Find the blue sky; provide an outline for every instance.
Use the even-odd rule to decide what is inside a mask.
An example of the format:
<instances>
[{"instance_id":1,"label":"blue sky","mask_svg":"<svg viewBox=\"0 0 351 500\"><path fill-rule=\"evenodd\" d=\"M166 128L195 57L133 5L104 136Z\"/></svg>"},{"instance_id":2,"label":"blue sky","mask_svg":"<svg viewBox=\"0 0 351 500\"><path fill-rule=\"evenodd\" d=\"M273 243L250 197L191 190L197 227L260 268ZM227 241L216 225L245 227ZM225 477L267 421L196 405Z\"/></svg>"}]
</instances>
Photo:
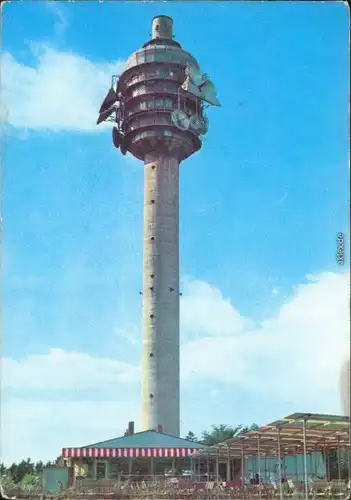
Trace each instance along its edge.
<instances>
[{"instance_id":1,"label":"blue sky","mask_svg":"<svg viewBox=\"0 0 351 500\"><path fill-rule=\"evenodd\" d=\"M213 423L263 423L295 411L341 412L337 386L340 365L347 353L348 329L347 321L348 255L343 269L336 262L336 233L348 231L348 101L349 97L348 14L347 4L332 2L206 2L91 2L71 3L27 2L7 4L3 9L3 96L8 117L3 166L3 367L3 432L8 436L1 451L6 462L28 454L38 458L54 458L61 447L107 439L122 432L129 419L139 420L139 374L141 307L143 164L114 150L109 130L95 128L96 114L110 83L110 75L123 67L123 61L149 39L152 17L161 13L173 17L175 38L196 57L201 67L214 80L222 107L209 110L210 128L201 151L181 165L182 383L182 430L199 432ZM69 428L61 423L61 412L71 406L78 418ZM304 361L318 355L321 367L311 370ZM13 442L14 427L21 429L22 449ZM100 423L85 415L100 411ZM45 428L45 443L35 441ZM286 374L287 351L290 368Z\"/></svg>"}]
</instances>

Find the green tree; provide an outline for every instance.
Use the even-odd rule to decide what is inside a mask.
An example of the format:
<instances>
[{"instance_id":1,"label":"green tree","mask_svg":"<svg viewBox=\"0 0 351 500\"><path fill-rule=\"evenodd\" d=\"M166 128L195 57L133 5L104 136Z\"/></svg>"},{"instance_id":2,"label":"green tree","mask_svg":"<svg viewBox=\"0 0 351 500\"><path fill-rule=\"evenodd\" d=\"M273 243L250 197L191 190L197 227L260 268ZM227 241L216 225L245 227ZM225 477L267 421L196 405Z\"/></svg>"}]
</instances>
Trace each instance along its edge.
<instances>
[{"instance_id":1,"label":"green tree","mask_svg":"<svg viewBox=\"0 0 351 500\"><path fill-rule=\"evenodd\" d=\"M35 473L38 474L42 473L42 472L44 468L44 463L41 461L39 461L35 464L34 469Z\"/></svg>"},{"instance_id":2,"label":"green tree","mask_svg":"<svg viewBox=\"0 0 351 500\"><path fill-rule=\"evenodd\" d=\"M224 424L218 425L212 425L211 431L202 431L202 437L201 442L206 445L210 446L226 440L231 438L240 433L242 426L231 427L231 426Z\"/></svg>"},{"instance_id":3,"label":"green tree","mask_svg":"<svg viewBox=\"0 0 351 500\"><path fill-rule=\"evenodd\" d=\"M45 466L42 461L32 462L30 458L23 460L8 467L1 463L0 466L1 484L5 492L11 496L18 494L18 491L35 494L39 492L41 487L43 470ZM55 462L48 462L46 466L53 465ZM57 463L62 457L57 457L56 462Z\"/></svg>"},{"instance_id":4,"label":"green tree","mask_svg":"<svg viewBox=\"0 0 351 500\"><path fill-rule=\"evenodd\" d=\"M226 440L237 436L242 433L247 431L256 429L258 426L254 424L244 427L240 425L233 427L225 424L221 424L217 426L213 425L211 431L203 431L202 436L201 443L210 446Z\"/></svg>"},{"instance_id":5,"label":"green tree","mask_svg":"<svg viewBox=\"0 0 351 500\"><path fill-rule=\"evenodd\" d=\"M259 428L260 427L256 424L251 424L253 425L243 427L241 431L241 433L245 433L246 432L255 430Z\"/></svg>"},{"instance_id":6,"label":"green tree","mask_svg":"<svg viewBox=\"0 0 351 500\"><path fill-rule=\"evenodd\" d=\"M199 441L198 439L192 431L189 431L186 437L185 438L186 440L194 442L198 442Z\"/></svg>"},{"instance_id":7,"label":"green tree","mask_svg":"<svg viewBox=\"0 0 351 500\"><path fill-rule=\"evenodd\" d=\"M14 463L9 467L8 471L13 481L17 484L21 482L24 477L28 474L30 475L34 473L34 463L32 463L30 458L26 459L28 460L23 460L17 464L15 463Z\"/></svg>"},{"instance_id":8,"label":"green tree","mask_svg":"<svg viewBox=\"0 0 351 500\"><path fill-rule=\"evenodd\" d=\"M19 475L19 470L18 472L19 466L15 463L14 463L8 468L8 472L13 482L17 484L20 480Z\"/></svg>"}]
</instances>

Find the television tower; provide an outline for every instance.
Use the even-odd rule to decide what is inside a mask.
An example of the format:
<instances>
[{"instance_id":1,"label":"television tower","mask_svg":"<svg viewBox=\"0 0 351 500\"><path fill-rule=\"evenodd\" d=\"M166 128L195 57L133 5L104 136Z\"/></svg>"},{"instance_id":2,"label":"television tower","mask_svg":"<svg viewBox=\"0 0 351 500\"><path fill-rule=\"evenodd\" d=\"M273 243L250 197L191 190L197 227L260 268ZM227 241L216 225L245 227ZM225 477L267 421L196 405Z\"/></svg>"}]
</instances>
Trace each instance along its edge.
<instances>
[{"instance_id":1,"label":"television tower","mask_svg":"<svg viewBox=\"0 0 351 500\"><path fill-rule=\"evenodd\" d=\"M173 20L167 16L157 16L152 21L152 38L128 58L122 74L112 77L112 85L102 104L97 124L111 120L114 124L112 134L113 144L124 156L127 151L144 163L145 178L144 187L144 228L142 310L142 430L157 429L178 437L180 428L179 307L179 164L201 148L201 136L208 131L208 121L205 115L205 108L211 105L219 106L214 86L205 74L201 74L198 62L173 39Z\"/></svg>"}]
</instances>

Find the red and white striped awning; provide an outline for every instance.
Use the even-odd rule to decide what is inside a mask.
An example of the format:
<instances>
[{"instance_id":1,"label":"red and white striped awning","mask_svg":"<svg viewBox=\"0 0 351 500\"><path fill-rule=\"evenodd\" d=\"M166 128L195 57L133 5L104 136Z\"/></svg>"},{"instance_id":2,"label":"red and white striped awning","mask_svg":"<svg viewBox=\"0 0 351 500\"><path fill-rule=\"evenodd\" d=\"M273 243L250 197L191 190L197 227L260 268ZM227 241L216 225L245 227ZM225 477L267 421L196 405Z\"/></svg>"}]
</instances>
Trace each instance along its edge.
<instances>
[{"instance_id":1,"label":"red and white striped awning","mask_svg":"<svg viewBox=\"0 0 351 500\"><path fill-rule=\"evenodd\" d=\"M62 454L63 458L80 458L85 457L106 458L153 457L165 458L176 457L186 457L199 451L199 448L62 448Z\"/></svg>"}]
</instances>

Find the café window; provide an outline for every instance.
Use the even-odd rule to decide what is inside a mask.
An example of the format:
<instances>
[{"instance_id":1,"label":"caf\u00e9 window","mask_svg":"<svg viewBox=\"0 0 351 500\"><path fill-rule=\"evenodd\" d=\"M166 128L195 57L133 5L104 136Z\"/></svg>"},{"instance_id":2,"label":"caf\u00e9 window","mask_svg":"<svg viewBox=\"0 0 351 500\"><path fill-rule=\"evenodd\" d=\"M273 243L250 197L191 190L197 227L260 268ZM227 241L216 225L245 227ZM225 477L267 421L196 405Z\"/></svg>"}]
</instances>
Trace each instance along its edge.
<instances>
[{"instance_id":1,"label":"caf\u00e9 window","mask_svg":"<svg viewBox=\"0 0 351 500\"><path fill-rule=\"evenodd\" d=\"M96 478L97 480L106 478L106 462L97 462L96 469Z\"/></svg>"}]
</instances>

